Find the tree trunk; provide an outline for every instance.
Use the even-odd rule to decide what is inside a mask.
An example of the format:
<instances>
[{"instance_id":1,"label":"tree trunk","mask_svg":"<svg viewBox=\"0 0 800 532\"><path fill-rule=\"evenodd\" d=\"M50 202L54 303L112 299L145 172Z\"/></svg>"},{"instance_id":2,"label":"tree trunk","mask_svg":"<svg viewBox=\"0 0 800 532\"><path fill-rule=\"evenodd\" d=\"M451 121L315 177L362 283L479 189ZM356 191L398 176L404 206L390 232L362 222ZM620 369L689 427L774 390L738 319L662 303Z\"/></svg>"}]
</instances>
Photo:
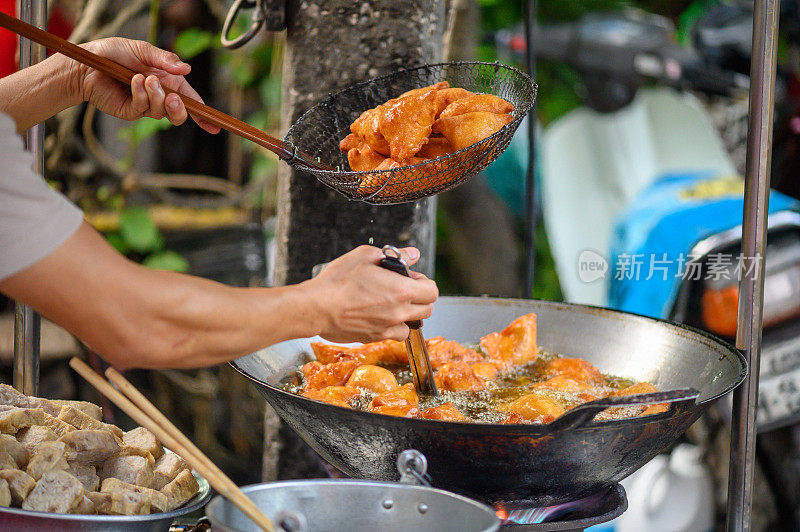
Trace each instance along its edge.
<instances>
[{"instance_id":1,"label":"tree trunk","mask_svg":"<svg viewBox=\"0 0 800 532\"><path fill-rule=\"evenodd\" d=\"M446 26L446 0L288 0L286 8L287 40L283 74L282 128L284 132L305 112L328 95L355 83L400 69L442 61L442 40ZM277 216L275 282L280 285L297 283L309 278L314 265L329 261L362 244L417 246L423 255L415 270L433 276L435 248L435 218L436 202L434 198L395 206L375 206L349 200L321 184L313 176L281 164L279 176ZM319 465L291 435L279 435L277 420L269 407L265 425L264 480L317 476Z\"/></svg>"},{"instance_id":2,"label":"tree trunk","mask_svg":"<svg viewBox=\"0 0 800 532\"><path fill-rule=\"evenodd\" d=\"M379 0L354 2L350 0L291 0L287 7L287 45L284 68L282 127L284 131L307 110L331 93L363 80L403 68L441 61L442 39L445 29L446 0ZM433 272L435 213L435 200L431 198L417 202L393 206L374 206L349 200L319 183L313 176L282 165L279 173L276 274L276 284L296 283L309 278L314 265L329 261L361 244L416 246L422 251L422 260L417 269L430 276Z\"/></svg>"}]
</instances>

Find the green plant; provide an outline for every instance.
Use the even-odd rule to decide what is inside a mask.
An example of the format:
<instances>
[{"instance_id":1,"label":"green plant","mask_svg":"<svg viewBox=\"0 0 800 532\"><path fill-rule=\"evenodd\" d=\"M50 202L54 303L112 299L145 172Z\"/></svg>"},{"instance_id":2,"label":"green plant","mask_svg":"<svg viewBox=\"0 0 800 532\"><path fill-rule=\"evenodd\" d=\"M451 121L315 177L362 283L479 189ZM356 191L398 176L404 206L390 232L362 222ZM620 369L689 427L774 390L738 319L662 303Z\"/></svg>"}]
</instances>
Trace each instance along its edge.
<instances>
[{"instance_id":1,"label":"green plant","mask_svg":"<svg viewBox=\"0 0 800 532\"><path fill-rule=\"evenodd\" d=\"M120 215L118 231L109 233L106 237L110 244L120 252L126 255L136 255L144 266L155 269L183 272L188 271L189 264L184 257L173 251L164 249L164 239L147 209L139 206L126 207Z\"/></svg>"}]
</instances>

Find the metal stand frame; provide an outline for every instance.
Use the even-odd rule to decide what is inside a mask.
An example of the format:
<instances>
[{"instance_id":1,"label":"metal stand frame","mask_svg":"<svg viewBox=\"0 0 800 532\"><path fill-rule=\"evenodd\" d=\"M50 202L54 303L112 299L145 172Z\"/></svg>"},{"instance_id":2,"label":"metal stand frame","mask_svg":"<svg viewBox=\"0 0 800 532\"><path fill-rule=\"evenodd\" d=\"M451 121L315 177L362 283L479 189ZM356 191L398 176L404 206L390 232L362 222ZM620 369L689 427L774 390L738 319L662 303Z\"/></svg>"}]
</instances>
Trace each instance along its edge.
<instances>
[{"instance_id":1,"label":"metal stand frame","mask_svg":"<svg viewBox=\"0 0 800 532\"><path fill-rule=\"evenodd\" d=\"M34 310L18 302L15 306L15 325L13 375L13 384L21 392L32 395L38 394L40 371L40 330L41 318ZM46 29L47 15L47 7L46 0L21 0L19 7L20 19L42 29ZM26 148L34 154L34 170L44 176L44 123L32 127L25 134ZM25 68L46 58L45 48L26 39L20 38L19 46L20 56L20 69Z\"/></svg>"},{"instance_id":2,"label":"metal stand frame","mask_svg":"<svg viewBox=\"0 0 800 532\"><path fill-rule=\"evenodd\" d=\"M536 210L535 165L536 131L536 99L528 114L527 121L528 126L527 137L529 154L526 176L526 194L525 207L526 217L524 250L525 254L525 266L522 298L528 299L532 298L532 291L534 283L534 276L536 249L536 225L538 216ZM524 8L524 21L526 44L526 64L528 72L532 79L536 80L536 58L531 36L535 30L536 20L536 0L523 0Z\"/></svg>"},{"instance_id":3,"label":"metal stand frame","mask_svg":"<svg viewBox=\"0 0 800 532\"><path fill-rule=\"evenodd\" d=\"M743 350L749 366L749 375L734 392L731 431L731 453L728 490L727 531L749 531L751 527L752 493L756 443L756 416L761 348L765 268L764 261L766 246L774 98L779 10L780 0L755 0L750 81L749 115L744 203L742 253L749 266L740 279L737 336L737 347Z\"/></svg>"}]
</instances>

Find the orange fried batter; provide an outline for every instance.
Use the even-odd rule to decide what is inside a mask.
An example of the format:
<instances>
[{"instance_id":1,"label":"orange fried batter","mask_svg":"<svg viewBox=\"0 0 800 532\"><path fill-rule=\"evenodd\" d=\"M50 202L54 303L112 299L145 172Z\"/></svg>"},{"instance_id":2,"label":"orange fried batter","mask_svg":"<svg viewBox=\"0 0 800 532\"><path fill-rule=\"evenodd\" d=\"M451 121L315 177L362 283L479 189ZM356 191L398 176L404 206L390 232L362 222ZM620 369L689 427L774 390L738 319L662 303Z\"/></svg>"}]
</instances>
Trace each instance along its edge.
<instances>
[{"instance_id":1,"label":"orange fried batter","mask_svg":"<svg viewBox=\"0 0 800 532\"><path fill-rule=\"evenodd\" d=\"M432 337L425 340L432 368L436 369L448 363L457 361L469 364L483 360L483 358L477 351L463 346L457 342L451 340L447 340L443 337Z\"/></svg>"},{"instance_id":2,"label":"orange fried batter","mask_svg":"<svg viewBox=\"0 0 800 532\"><path fill-rule=\"evenodd\" d=\"M483 140L498 131L504 126L513 121L513 117L509 114L499 114L487 112L472 112L461 115L440 118L435 121L432 130L442 134L450 143L453 149L457 151Z\"/></svg>"},{"instance_id":3,"label":"orange fried batter","mask_svg":"<svg viewBox=\"0 0 800 532\"><path fill-rule=\"evenodd\" d=\"M450 87L449 82L447 81L443 81L438 83L424 87L410 90L400 95L400 98L407 96L416 96L433 89L434 90L446 89Z\"/></svg>"},{"instance_id":4,"label":"orange fried batter","mask_svg":"<svg viewBox=\"0 0 800 532\"><path fill-rule=\"evenodd\" d=\"M464 362L453 362L442 365L434 375L434 379L438 390L442 390L455 392L466 391L476 391L484 389L486 385L485 381L476 375L472 368Z\"/></svg>"},{"instance_id":5,"label":"orange fried batter","mask_svg":"<svg viewBox=\"0 0 800 532\"><path fill-rule=\"evenodd\" d=\"M351 132L368 144L374 150L382 155L389 156L390 152L389 144L380 131L381 106L368 110L363 113L353 123L350 128ZM340 143L340 150L342 148Z\"/></svg>"},{"instance_id":6,"label":"orange fried batter","mask_svg":"<svg viewBox=\"0 0 800 532\"><path fill-rule=\"evenodd\" d=\"M436 111L437 118L441 112L451 104L456 101L470 96L474 96L476 94L463 88L448 88L446 89L438 90L435 95Z\"/></svg>"},{"instance_id":7,"label":"orange fried batter","mask_svg":"<svg viewBox=\"0 0 800 532\"><path fill-rule=\"evenodd\" d=\"M340 142L339 147L341 151L346 152L352 149L357 148L365 142L357 134L351 133Z\"/></svg>"},{"instance_id":8,"label":"orange fried batter","mask_svg":"<svg viewBox=\"0 0 800 532\"><path fill-rule=\"evenodd\" d=\"M326 364L338 361L344 358L348 358L348 354L351 349L343 346L321 342L311 342L310 346L318 362Z\"/></svg>"},{"instance_id":9,"label":"orange fried batter","mask_svg":"<svg viewBox=\"0 0 800 532\"><path fill-rule=\"evenodd\" d=\"M351 408L350 401L360 394L359 390L351 387L343 386L330 386L317 390L310 390L302 392L302 396L312 399L344 407Z\"/></svg>"},{"instance_id":10,"label":"orange fried batter","mask_svg":"<svg viewBox=\"0 0 800 532\"><path fill-rule=\"evenodd\" d=\"M423 147L431 133L431 128L434 122L436 113L435 97L436 89L391 100L379 108L380 112L377 121L378 130L389 144L391 158L397 161L404 161L412 157Z\"/></svg>"},{"instance_id":11,"label":"orange fried batter","mask_svg":"<svg viewBox=\"0 0 800 532\"><path fill-rule=\"evenodd\" d=\"M481 346L484 352L499 369L505 369L512 366L521 365L535 360L538 354L536 342L536 315L532 313L517 318L502 331L491 333L481 339Z\"/></svg>"},{"instance_id":12,"label":"orange fried batter","mask_svg":"<svg viewBox=\"0 0 800 532\"><path fill-rule=\"evenodd\" d=\"M412 171L406 171L381 174L381 173L369 175L362 179L359 185L358 190L359 195L364 196L375 194L377 192L379 197L393 195L406 191L414 186L411 182L414 178ZM423 158L411 157L403 161L398 161L392 158L387 158L373 170L379 171L388 170L417 164L423 162ZM422 178L415 182L420 183L417 188L426 186L426 179ZM394 182L385 184L390 178ZM403 183L403 185L398 185L393 183Z\"/></svg>"},{"instance_id":13,"label":"orange fried batter","mask_svg":"<svg viewBox=\"0 0 800 532\"><path fill-rule=\"evenodd\" d=\"M501 98L490 94L478 94L459 99L451 103L439 114L439 118L451 117L473 112L486 112L502 114L513 112L514 108L512 104Z\"/></svg>"},{"instance_id":14,"label":"orange fried batter","mask_svg":"<svg viewBox=\"0 0 800 532\"><path fill-rule=\"evenodd\" d=\"M374 397L368 406L368 410L372 412L403 417L406 416L412 416L418 412L419 399L413 385L409 383L394 390L380 394Z\"/></svg>"},{"instance_id":15,"label":"orange fried batter","mask_svg":"<svg viewBox=\"0 0 800 532\"><path fill-rule=\"evenodd\" d=\"M354 359L363 364L375 364L380 362L391 364L408 364L408 357L404 343L393 340L386 340L370 343L355 347L348 347L320 342L311 342L311 347L318 361L325 364L346 359Z\"/></svg>"},{"instance_id":16,"label":"orange fried batter","mask_svg":"<svg viewBox=\"0 0 800 532\"><path fill-rule=\"evenodd\" d=\"M598 398L598 390L593 386L584 382L580 382L562 375L559 375L548 380L534 384L534 387L539 388L552 390L572 395L577 397L584 401L590 401Z\"/></svg>"},{"instance_id":17,"label":"orange fried batter","mask_svg":"<svg viewBox=\"0 0 800 532\"><path fill-rule=\"evenodd\" d=\"M487 362L477 362L479 363L469 364L475 374L482 379L487 380L493 380L497 377L498 371L497 367L495 364Z\"/></svg>"},{"instance_id":18,"label":"orange fried batter","mask_svg":"<svg viewBox=\"0 0 800 532\"><path fill-rule=\"evenodd\" d=\"M433 137L428 139L428 142L417 152L417 156L424 159L433 159L447 155L448 155L454 151L448 140L443 137Z\"/></svg>"},{"instance_id":19,"label":"orange fried batter","mask_svg":"<svg viewBox=\"0 0 800 532\"><path fill-rule=\"evenodd\" d=\"M559 402L552 398L540 393L532 393L523 396L511 403L499 407L500 410L514 414L518 414L525 422L534 423L549 423L564 413L566 410Z\"/></svg>"},{"instance_id":20,"label":"orange fried batter","mask_svg":"<svg viewBox=\"0 0 800 532\"><path fill-rule=\"evenodd\" d=\"M384 368L373 365L362 365L354 370L347 382L347 386L357 388L363 388L378 393L382 393L394 390L399 387L396 378L392 372Z\"/></svg>"},{"instance_id":21,"label":"orange fried batter","mask_svg":"<svg viewBox=\"0 0 800 532\"><path fill-rule=\"evenodd\" d=\"M319 390L331 386L341 386L345 384L355 369L361 365L359 361L351 359L345 359L338 362L323 365L318 362L311 362L303 366L302 371L304 376L305 384L303 390L308 391Z\"/></svg>"},{"instance_id":22,"label":"orange fried batter","mask_svg":"<svg viewBox=\"0 0 800 532\"><path fill-rule=\"evenodd\" d=\"M605 384L606 380L604 376L592 364L585 360L580 358L557 358L548 362L544 370L545 374L549 377L562 376L582 383L601 384Z\"/></svg>"},{"instance_id":23,"label":"orange fried batter","mask_svg":"<svg viewBox=\"0 0 800 532\"><path fill-rule=\"evenodd\" d=\"M617 396L621 396L652 393L659 391L654 385L646 382L640 382L633 385L613 393L610 395ZM643 416L665 412L669 409L669 403L659 403L646 406L639 415Z\"/></svg>"},{"instance_id":24,"label":"orange fried batter","mask_svg":"<svg viewBox=\"0 0 800 532\"><path fill-rule=\"evenodd\" d=\"M419 417L426 419L452 421L462 421L468 419L455 406L451 401L438 406L429 408L420 412Z\"/></svg>"},{"instance_id":25,"label":"orange fried batter","mask_svg":"<svg viewBox=\"0 0 800 532\"><path fill-rule=\"evenodd\" d=\"M347 153L348 161L350 168L354 171L366 171L373 170L388 158L373 150L368 144L364 143L358 147L350 149Z\"/></svg>"}]
</instances>

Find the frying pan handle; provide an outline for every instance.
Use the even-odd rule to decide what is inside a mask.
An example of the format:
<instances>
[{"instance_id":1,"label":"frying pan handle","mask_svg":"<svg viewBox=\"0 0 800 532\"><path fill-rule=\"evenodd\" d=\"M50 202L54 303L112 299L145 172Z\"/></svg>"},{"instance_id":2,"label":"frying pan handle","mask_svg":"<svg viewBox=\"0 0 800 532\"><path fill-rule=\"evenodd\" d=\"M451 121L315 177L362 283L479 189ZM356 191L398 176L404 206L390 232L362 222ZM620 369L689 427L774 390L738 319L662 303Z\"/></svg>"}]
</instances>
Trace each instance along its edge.
<instances>
[{"instance_id":1,"label":"frying pan handle","mask_svg":"<svg viewBox=\"0 0 800 532\"><path fill-rule=\"evenodd\" d=\"M590 422L599 413L607 408L654 404L661 403L675 403L670 409L674 411L689 403L694 403L700 392L692 388L686 388L669 391L602 398L579 405L548 424L554 430L570 429L582 426Z\"/></svg>"},{"instance_id":2,"label":"frying pan handle","mask_svg":"<svg viewBox=\"0 0 800 532\"><path fill-rule=\"evenodd\" d=\"M273 137L250 125L187 96L163 86L165 94L175 93L180 97L189 113L223 129L256 143L273 152L290 164L298 163L319 170L332 170L332 168L318 162L309 156L298 151L296 147ZM72 59L95 69L122 83L129 85L136 72L107 58L98 55L72 43L4 13L0 13L0 26Z\"/></svg>"},{"instance_id":3,"label":"frying pan handle","mask_svg":"<svg viewBox=\"0 0 800 532\"><path fill-rule=\"evenodd\" d=\"M408 265L402 257L399 250L395 246L385 245L382 249L384 256L379 263L379 266L385 269L398 273L407 277L411 277L410 271ZM419 329L422 325L420 320L406 322L406 323L410 329Z\"/></svg>"}]
</instances>

